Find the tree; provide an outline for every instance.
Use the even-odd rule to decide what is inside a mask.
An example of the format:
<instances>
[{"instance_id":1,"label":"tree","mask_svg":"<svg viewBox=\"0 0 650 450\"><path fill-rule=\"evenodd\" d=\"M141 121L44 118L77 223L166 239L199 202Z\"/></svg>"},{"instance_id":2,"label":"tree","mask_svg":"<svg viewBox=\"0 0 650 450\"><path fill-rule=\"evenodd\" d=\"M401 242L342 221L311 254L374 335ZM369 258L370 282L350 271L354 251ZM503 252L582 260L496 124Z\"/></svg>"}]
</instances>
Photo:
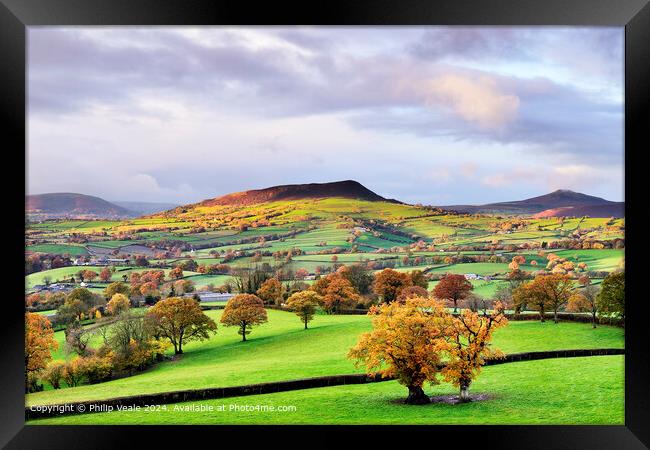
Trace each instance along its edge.
<instances>
[{"instance_id":1,"label":"tree","mask_svg":"<svg viewBox=\"0 0 650 450\"><path fill-rule=\"evenodd\" d=\"M77 359L77 371L80 378L85 378L90 384L94 384L100 382L108 380L112 374L112 368L111 359L107 356L102 357L94 355Z\"/></svg>"},{"instance_id":2,"label":"tree","mask_svg":"<svg viewBox=\"0 0 650 450\"><path fill-rule=\"evenodd\" d=\"M454 308L454 312L457 312L457 307L458 301L464 299L473 288L473 285L466 279L464 275L456 274L446 274L438 283L433 290L433 294L437 299L452 301Z\"/></svg>"},{"instance_id":3,"label":"tree","mask_svg":"<svg viewBox=\"0 0 650 450\"><path fill-rule=\"evenodd\" d=\"M258 289L260 289L265 280L270 279L269 273L265 270L258 268L252 269L238 268L232 270L234 277L236 288L239 293L256 294Z\"/></svg>"},{"instance_id":4,"label":"tree","mask_svg":"<svg viewBox=\"0 0 650 450\"><path fill-rule=\"evenodd\" d=\"M100 280L104 282L108 282L111 278L112 277L112 273L109 267L107 266L101 270L101 271L99 275Z\"/></svg>"},{"instance_id":5,"label":"tree","mask_svg":"<svg viewBox=\"0 0 650 450\"><path fill-rule=\"evenodd\" d=\"M246 335L250 334L252 326L267 322L267 314L262 300L255 295L249 294L239 294L230 299L227 303L221 318L221 322L226 326L239 326L238 332L242 337L242 341L246 342Z\"/></svg>"},{"instance_id":6,"label":"tree","mask_svg":"<svg viewBox=\"0 0 650 450\"><path fill-rule=\"evenodd\" d=\"M424 289L428 289L428 281L423 271L419 270L414 270L410 272L409 271L409 276L413 285L418 286Z\"/></svg>"},{"instance_id":7,"label":"tree","mask_svg":"<svg viewBox=\"0 0 650 450\"><path fill-rule=\"evenodd\" d=\"M177 280L183 277L183 269L180 267L176 267L170 271L169 275L171 279L175 279Z\"/></svg>"},{"instance_id":8,"label":"tree","mask_svg":"<svg viewBox=\"0 0 650 450\"><path fill-rule=\"evenodd\" d=\"M509 283L503 283L498 285L494 293L492 298L494 301L498 301L502 303L506 308L510 308L514 306L513 297L513 286Z\"/></svg>"},{"instance_id":9,"label":"tree","mask_svg":"<svg viewBox=\"0 0 650 450\"><path fill-rule=\"evenodd\" d=\"M490 348L490 343L493 331L509 323L503 314L504 308L501 303L497 303L494 308L493 313L489 315L485 312L481 315L469 310L463 310L461 314L452 319L447 338L449 355L449 360L442 370L442 374L445 380L451 382L460 389L460 402L469 401L469 388L473 380L480 374L481 368L487 358L495 358L502 357L503 353L498 350Z\"/></svg>"},{"instance_id":10,"label":"tree","mask_svg":"<svg viewBox=\"0 0 650 450\"><path fill-rule=\"evenodd\" d=\"M270 278L263 282L261 286L257 291L257 296L262 299L265 304L271 304L280 305L284 298L284 288L278 279L279 278Z\"/></svg>"},{"instance_id":11,"label":"tree","mask_svg":"<svg viewBox=\"0 0 650 450\"><path fill-rule=\"evenodd\" d=\"M130 305L130 301L128 297L123 294L117 293L110 300L107 305L107 311L112 315L116 316L121 314L129 310Z\"/></svg>"},{"instance_id":12,"label":"tree","mask_svg":"<svg viewBox=\"0 0 650 450\"><path fill-rule=\"evenodd\" d=\"M359 294L364 295L370 294L371 292L373 280L373 276L364 265L358 264L353 264L340 267L337 272L349 281L353 287Z\"/></svg>"},{"instance_id":13,"label":"tree","mask_svg":"<svg viewBox=\"0 0 650 450\"><path fill-rule=\"evenodd\" d=\"M157 334L169 340L174 347L175 354L183 354L183 344L191 341L199 341L208 339L210 333L216 333L217 325L211 318L204 314L198 302L190 298L171 297L160 301L150 308L145 315L146 317Z\"/></svg>"},{"instance_id":14,"label":"tree","mask_svg":"<svg viewBox=\"0 0 650 450\"><path fill-rule=\"evenodd\" d=\"M429 294L427 290L420 286L415 285L409 286L401 289L396 301L400 302L404 302L407 298L428 298Z\"/></svg>"},{"instance_id":15,"label":"tree","mask_svg":"<svg viewBox=\"0 0 650 450\"><path fill-rule=\"evenodd\" d=\"M84 280L87 280L91 282L99 275L95 272L90 270L85 270L83 276Z\"/></svg>"},{"instance_id":16,"label":"tree","mask_svg":"<svg viewBox=\"0 0 650 450\"><path fill-rule=\"evenodd\" d=\"M159 339L160 335L155 335L158 331L156 327L156 322L143 315L127 312L120 315L115 322L111 323L109 335L105 332L108 327L100 328L100 332L104 331L104 345L98 350L98 354L112 354L113 367L117 370L122 370L131 373L148 367L157 358L161 360L165 347L172 344Z\"/></svg>"},{"instance_id":17,"label":"tree","mask_svg":"<svg viewBox=\"0 0 650 450\"><path fill-rule=\"evenodd\" d=\"M323 307L329 314L338 312L341 307L350 307L361 298L354 289L349 281L341 276L333 275L325 290L323 298Z\"/></svg>"},{"instance_id":18,"label":"tree","mask_svg":"<svg viewBox=\"0 0 650 450\"><path fill-rule=\"evenodd\" d=\"M294 311L304 324L304 330L308 329L308 322L312 320L318 305L322 302L322 298L315 291L300 291L290 296L287 301L287 306L293 311Z\"/></svg>"},{"instance_id":19,"label":"tree","mask_svg":"<svg viewBox=\"0 0 650 450\"><path fill-rule=\"evenodd\" d=\"M60 361L53 361L46 368L42 378L49 383L55 389L60 389L60 383L63 378L65 367L65 363Z\"/></svg>"},{"instance_id":20,"label":"tree","mask_svg":"<svg viewBox=\"0 0 650 450\"><path fill-rule=\"evenodd\" d=\"M65 338L65 350L67 354L76 353L80 356L87 356L91 354L92 350L89 346L91 335L87 333L78 321L74 321L66 327L64 332Z\"/></svg>"},{"instance_id":21,"label":"tree","mask_svg":"<svg viewBox=\"0 0 650 450\"><path fill-rule=\"evenodd\" d=\"M404 304L397 302L387 303L371 308L373 331L362 334L357 345L349 351L348 357L355 360L357 367L363 364L368 372L376 370L384 377L395 377L399 383L407 387L409 394L404 403L409 404L423 404L431 402L423 390L424 383L428 382L434 385L439 383L438 378L443 353L448 343L443 339L444 331L449 325L449 316L445 311L442 303L431 299L414 298L408 299Z\"/></svg>"},{"instance_id":22,"label":"tree","mask_svg":"<svg viewBox=\"0 0 650 450\"><path fill-rule=\"evenodd\" d=\"M407 273L399 272L393 269L387 268L376 274L373 284L373 292L382 298L383 302L388 303L392 302L396 300L401 290L413 284L411 278Z\"/></svg>"},{"instance_id":23,"label":"tree","mask_svg":"<svg viewBox=\"0 0 650 450\"><path fill-rule=\"evenodd\" d=\"M158 290L158 287L155 282L150 281L142 284L139 288L140 294L149 299L155 298L159 297L160 294Z\"/></svg>"},{"instance_id":24,"label":"tree","mask_svg":"<svg viewBox=\"0 0 650 450\"><path fill-rule=\"evenodd\" d=\"M601 291L597 298L598 308L601 313L607 314L621 318L624 323L625 317L625 272L615 272L606 276L601 285Z\"/></svg>"},{"instance_id":25,"label":"tree","mask_svg":"<svg viewBox=\"0 0 650 450\"><path fill-rule=\"evenodd\" d=\"M74 387L78 385L81 381L83 376L80 363L82 359L78 357L66 363L64 369L63 374L63 378L66 383L70 387Z\"/></svg>"},{"instance_id":26,"label":"tree","mask_svg":"<svg viewBox=\"0 0 650 450\"><path fill-rule=\"evenodd\" d=\"M30 389L30 379L46 368L51 358L51 350L56 350L58 346L54 336L50 321L42 315L29 312L25 314L25 388L28 393Z\"/></svg>"},{"instance_id":27,"label":"tree","mask_svg":"<svg viewBox=\"0 0 650 450\"><path fill-rule=\"evenodd\" d=\"M75 301L80 301L84 306L87 310L102 303L103 303L101 299L98 295L94 294L89 290L85 288L76 288L70 291L66 297L65 303L71 303Z\"/></svg>"},{"instance_id":28,"label":"tree","mask_svg":"<svg viewBox=\"0 0 650 450\"><path fill-rule=\"evenodd\" d=\"M541 322L545 322L545 312L548 306L546 296L542 295L536 290L532 288L533 281L526 283L519 286L513 290L513 301L515 309L515 317L528 306L539 312Z\"/></svg>"},{"instance_id":29,"label":"tree","mask_svg":"<svg viewBox=\"0 0 650 450\"><path fill-rule=\"evenodd\" d=\"M523 270L516 269L508 273L507 278L510 289L511 294L514 294L514 291L524 283L526 282L527 274ZM514 297L513 299L514 313L515 317L518 317L522 311L526 309L527 306L523 298L520 298L521 302L514 302Z\"/></svg>"},{"instance_id":30,"label":"tree","mask_svg":"<svg viewBox=\"0 0 650 450\"><path fill-rule=\"evenodd\" d=\"M558 323L557 313L559 308L567 303L573 292L573 281L567 274L545 274L543 275L538 275L534 280L524 284L517 288L513 294L515 305L524 303L532 306L540 312L541 322L545 321L544 314L546 308L552 309L554 313L554 322Z\"/></svg>"},{"instance_id":31,"label":"tree","mask_svg":"<svg viewBox=\"0 0 650 450\"><path fill-rule=\"evenodd\" d=\"M592 319L592 327L596 329L596 319L598 311L598 301L599 288L594 285L588 284L579 292L574 293L569 299L567 306L567 311L578 312L587 312L591 313Z\"/></svg>"}]
</instances>

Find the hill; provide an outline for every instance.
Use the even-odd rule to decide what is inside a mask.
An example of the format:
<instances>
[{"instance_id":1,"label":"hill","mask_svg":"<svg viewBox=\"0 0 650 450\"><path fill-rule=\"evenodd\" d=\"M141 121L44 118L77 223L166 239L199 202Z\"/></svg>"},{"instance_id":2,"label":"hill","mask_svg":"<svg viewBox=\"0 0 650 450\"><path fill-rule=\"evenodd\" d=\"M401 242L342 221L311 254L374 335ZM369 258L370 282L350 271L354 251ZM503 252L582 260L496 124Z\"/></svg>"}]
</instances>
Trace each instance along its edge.
<instances>
[{"instance_id":1,"label":"hill","mask_svg":"<svg viewBox=\"0 0 650 450\"><path fill-rule=\"evenodd\" d=\"M625 213L624 203L620 202L613 202L610 204L599 204L593 205L571 206L563 207L552 209L548 209L534 215L533 217L538 218L568 216L579 217L586 216L598 218L613 217L624 217Z\"/></svg>"},{"instance_id":2,"label":"hill","mask_svg":"<svg viewBox=\"0 0 650 450\"><path fill-rule=\"evenodd\" d=\"M26 196L26 214L43 218L121 218L132 217L138 214L127 209L97 197L75 193L49 193L45 194L31 195Z\"/></svg>"},{"instance_id":3,"label":"hill","mask_svg":"<svg viewBox=\"0 0 650 450\"><path fill-rule=\"evenodd\" d=\"M233 193L212 199L205 200L199 204L203 206L231 205L236 206L282 201L336 197L370 201L385 201L398 202L394 200L389 200L373 192L354 180L345 180L336 182L283 185L256 190L251 190Z\"/></svg>"},{"instance_id":4,"label":"hill","mask_svg":"<svg viewBox=\"0 0 650 450\"><path fill-rule=\"evenodd\" d=\"M608 217L612 216L619 217L624 217L624 203L609 201L601 198L563 189L544 195L517 201L500 202L482 205L457 205L443 206L442 208L463 213L530 215L539 215L539 217L574 216Z\"/></svg>"}]
</instances>

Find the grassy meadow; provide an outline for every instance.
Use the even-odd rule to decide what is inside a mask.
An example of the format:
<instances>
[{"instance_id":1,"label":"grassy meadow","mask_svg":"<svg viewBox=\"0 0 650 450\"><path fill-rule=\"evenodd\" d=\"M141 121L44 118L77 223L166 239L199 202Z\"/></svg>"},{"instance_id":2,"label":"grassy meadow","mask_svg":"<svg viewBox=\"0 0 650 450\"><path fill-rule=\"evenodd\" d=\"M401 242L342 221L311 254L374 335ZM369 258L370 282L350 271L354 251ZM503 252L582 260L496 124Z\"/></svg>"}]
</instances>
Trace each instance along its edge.
<instances>
[{"instance_id":1,"label":"grassy meadow","mask_svg":"<svg viewBox=\"0 0 650 450\"><path fill-rule=\"evenodd\" d=\"M27 404L44 404L74 401L103 399L112 397L186 389L228 386L317 376L364 372L345 357L349 348L356 344L359 334L371 330L370 316L316 315L308 330L303 330L300 321L293 313L268 309L269 323L254 327L249 341L243 342L235 329L219 326L217 334L207 341L190 343L185 346L185 353L178 360L161 363L143 373L94 385L83 385L78 387L44 391L27 395ZM623 330L617 327L601 326L594 330L589 324L566 322L560 323L529 321L511 322L508 326L496 332L493 343L506 353L564 349L609 347L620 348L624 346ZM205 312L218 322L223 310L213 310ZM63 331L56 333L57 340L63 344ZM56 355L57 359L65 358L60 349ZM94 342L99 343L99 336Z\"/></svg>"}]
</instances>

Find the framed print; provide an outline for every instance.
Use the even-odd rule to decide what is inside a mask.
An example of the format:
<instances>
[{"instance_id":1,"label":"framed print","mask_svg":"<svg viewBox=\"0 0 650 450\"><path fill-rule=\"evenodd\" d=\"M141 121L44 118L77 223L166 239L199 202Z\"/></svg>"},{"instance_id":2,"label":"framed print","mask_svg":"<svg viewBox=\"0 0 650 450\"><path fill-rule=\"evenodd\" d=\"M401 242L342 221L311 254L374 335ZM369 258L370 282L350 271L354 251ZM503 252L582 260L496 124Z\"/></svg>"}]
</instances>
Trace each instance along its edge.
<instances>
[{"instance_id":1,"label":"framed print","mask_svg":"<svg viewBox=\"0 0 650 450\"><path fill-rule=\"evenodd\" d=\"M488 440L506 448L648 448L648 372L642 266L642 149L648 148L643 116L647 112L650 11L647 1L585 2L337 2L294 9L219 1L55 2L1 0L3 118L9 171L25 179L7 183L6 282L3 365L2 444L10 448L63 448L77 441L89 448L132 446L137 436L164 445L177 432L264 441L334 431L369 442L385 433L428 439L443 435L469 447Z\"/></svg>"}]
</instances>

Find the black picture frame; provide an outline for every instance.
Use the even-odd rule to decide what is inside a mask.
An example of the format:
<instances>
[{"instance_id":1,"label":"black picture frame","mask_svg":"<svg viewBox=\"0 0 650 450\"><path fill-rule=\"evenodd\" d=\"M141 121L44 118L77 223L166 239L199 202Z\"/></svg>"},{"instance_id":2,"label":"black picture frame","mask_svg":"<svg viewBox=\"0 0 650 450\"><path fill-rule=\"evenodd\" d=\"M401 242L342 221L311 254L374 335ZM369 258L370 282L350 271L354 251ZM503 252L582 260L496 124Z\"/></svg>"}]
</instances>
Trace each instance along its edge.
<instances>
[{"instance_id":1,"label":"black picture frame","mask_svg":"<svg viewBox=\"0 0 650 450\"><path fill-rule=\"evenodd\" d=\"M323 435L331 439L361 438L368 445L382 442L388 433L411 444L421 438L424 446L450 438L462 446L493 445L499 448L633 449L650 447L650 405L648 340L643 321L647 319L647 301L640 295L643 291L639 247L644 229L641 209L644 205L643 154L650 148L646 121L650 97L650 6L647 0L453 0L437 1L415 0L337 0L305 2L301 4L217 0L0 0L0 99L4 146L5 176L17 174L16 180L5 182L5 241L16 259L7 255L8 269L4 272L8 295L3 301L2 345L0 379L0 445L10 448L132 448L135 439L151 445L171 445L173 435L188 434L185 427L24 426L24 368L20 352L23 347L23 305L18 299L24 295L20 265L15 263L24 253L24 222L18 219L23 211L25 191L18 186L25 173L26 131L25 101L26 27L40 25L308 25L585 25L625 27L625 150L626 240L630 249L626 254L628 294L625 368L625 426L463 426L462 430L455 426L381 427L334 427L336 432ZM225 445L224 435L251 445L253 439L290 443L292 434L303 431L311 434L310 442L318 441L319 427L244 427L222 426L216 432L212 426L194 426L186 442Z\"/></svg>"}]
</instances>

